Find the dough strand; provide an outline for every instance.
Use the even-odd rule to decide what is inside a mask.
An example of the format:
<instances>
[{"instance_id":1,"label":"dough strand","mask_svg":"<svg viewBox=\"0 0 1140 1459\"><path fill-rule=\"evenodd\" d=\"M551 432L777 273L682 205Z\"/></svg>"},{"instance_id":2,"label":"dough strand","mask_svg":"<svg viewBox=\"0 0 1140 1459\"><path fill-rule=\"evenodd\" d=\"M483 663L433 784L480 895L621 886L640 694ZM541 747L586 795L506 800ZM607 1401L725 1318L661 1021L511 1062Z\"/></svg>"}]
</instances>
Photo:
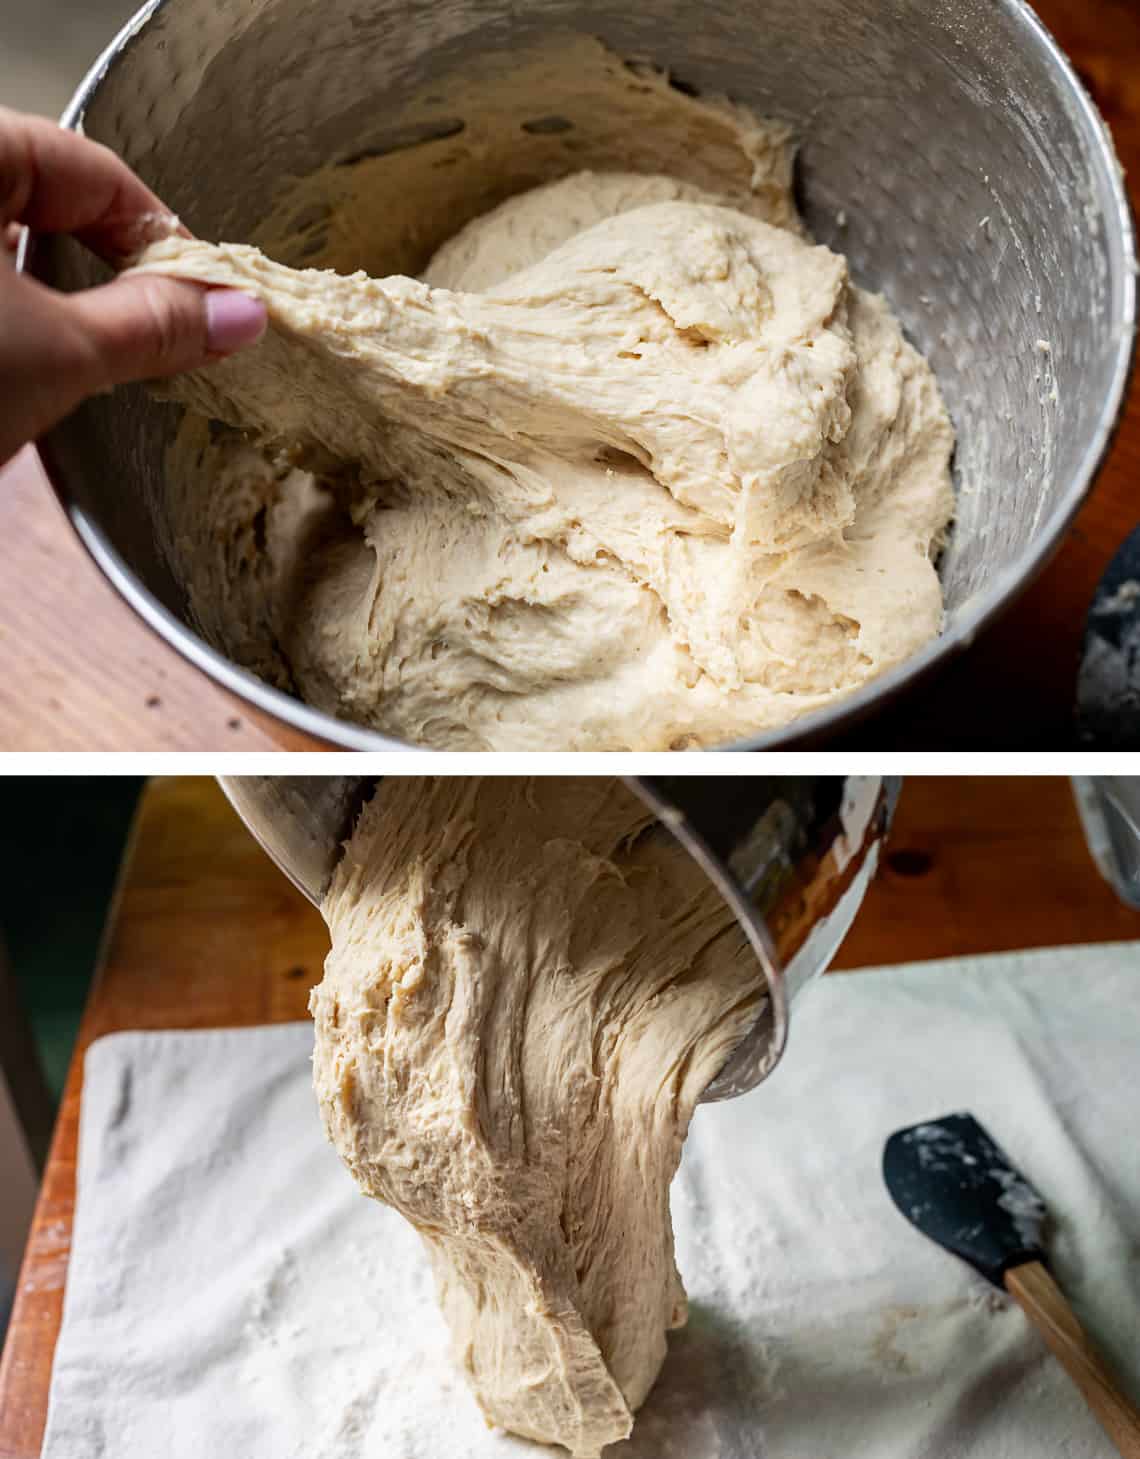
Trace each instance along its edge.
<instances>
[{"instance_id":1,"label":"dough strand","mask_svg":"<svg viewBox=\"0 0 1140 1459\"><path fill-rule=\"evenodd\" d=\"M627 1435L666 1355L666 1331L686 1321L685 1294L674 1262L668 1191L698 1097L759 1013L763 993L758 962L729 910L697 865L620 781L561 778L423 779L385 778L356 827L323 908L333 937L324 977L310 1000L315 1023L314 1083L328 1134L364 1192L394 1206L418 1228L429 1252L456 1359L490 1423L588 1457Z\"/></svg>"}]
</instances>

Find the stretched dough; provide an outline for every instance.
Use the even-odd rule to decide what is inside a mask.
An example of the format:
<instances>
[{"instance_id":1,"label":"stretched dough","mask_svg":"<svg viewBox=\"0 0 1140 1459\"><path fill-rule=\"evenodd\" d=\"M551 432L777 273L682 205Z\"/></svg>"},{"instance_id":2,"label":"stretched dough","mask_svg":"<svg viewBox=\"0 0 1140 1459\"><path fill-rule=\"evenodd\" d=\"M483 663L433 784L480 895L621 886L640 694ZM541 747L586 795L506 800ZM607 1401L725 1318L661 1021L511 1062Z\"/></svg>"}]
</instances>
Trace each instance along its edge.
<instances>
[{"instance_id":1,"label":"stretched dough","mask_svg":"<svg viewBox=\"0 0 1140 1459\"><path fill-rule=\"evenodd\" d=\"M333 937L323 981L311 997L315 1026L314 1083L328 1134L363 1190L401 1211L423 1234L457 1360L490 1422L587 1457L626 1435L664 1360L666 1330L686 1321L685 1295L674 1262L668 1191L697 1098L760 1011L759 965L729 911L700 870L618 780L561 778L422 779L386 778L359 820L323 908Z\"/></svg>"},{"instance_id":2,"label":"stretched dough","mask_svg":"<svg viewBox=\"0 0 1140 1459\"><path fill-rule=\"evenodd\" d=\"M170 238L149 248L138 268L242 288L266 300L272 328L260 348L174 382L171 393L196 411L243 428L324 476L336 508L297 570L279 632L298 689L315 705L410 740L445 748L659 748L720 744L831 701L912 654L940 628L943 600L932 562L952 511L950 425L929 366L905 340L883 299L852 287L842 256L671 178L583 172L515 197L468 226L438 252L423 281L283 268L250 247Z\"/></svg>"}]
</instances>

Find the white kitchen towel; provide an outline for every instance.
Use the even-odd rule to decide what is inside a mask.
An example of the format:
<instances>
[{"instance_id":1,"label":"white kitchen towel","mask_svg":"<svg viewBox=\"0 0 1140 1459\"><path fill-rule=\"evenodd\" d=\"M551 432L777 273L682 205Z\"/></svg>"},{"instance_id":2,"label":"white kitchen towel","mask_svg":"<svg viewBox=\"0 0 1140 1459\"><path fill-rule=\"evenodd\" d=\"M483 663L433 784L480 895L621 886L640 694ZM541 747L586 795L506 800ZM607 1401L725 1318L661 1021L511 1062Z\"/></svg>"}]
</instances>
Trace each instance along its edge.
<instances>
[{"instance_id":1,"label":"white kitchen towel","mask_svg":"<svg viewBox=\"0 0 1140 1459\"><path fill-rule=\"evenodd\" d=\"M902 1221L879 1176L882 1144L894 1128L965 1108L975 1112L1043 1192L1053 1213L1055 1270L1085 1321L1140 1397L1140 945L1113 945L917 965L825 979L795 1007L790 1051L772 1079L745 1099L699 1109L673 1195L678 1254L692 1307L630 1440L607 1451L607 1459L953 1459L957 1456L1107 1456L1114 1452L1017 1307ZM419 1242L396 1214L360 1196L323 1137L309 1083L308 1024L239 1031L117 1035L98 1041L87 1054L75 1233L44 1453L47 1459L520 1459L552 1451L487 1430L449 1358Z\"/></svg>"}]
</instances>

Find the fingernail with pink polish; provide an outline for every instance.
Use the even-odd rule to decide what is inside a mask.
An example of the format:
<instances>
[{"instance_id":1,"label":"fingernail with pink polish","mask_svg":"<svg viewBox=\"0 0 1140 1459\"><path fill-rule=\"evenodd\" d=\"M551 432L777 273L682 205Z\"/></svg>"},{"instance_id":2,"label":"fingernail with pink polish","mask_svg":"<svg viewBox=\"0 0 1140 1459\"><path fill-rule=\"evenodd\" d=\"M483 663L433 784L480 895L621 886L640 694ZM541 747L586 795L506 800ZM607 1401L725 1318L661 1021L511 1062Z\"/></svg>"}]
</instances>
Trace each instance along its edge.
<instances>
[{"instance_id":1,"label":"fingernail with pink polish","mask_svg":"<svg viewBox=\"0 0 1140 1459\"><path fill-rule=\"evenodd\" d=\"M228 355L255 343L262 337L267 326L267 313L264 304L252 297L232 289L210 290L206 296L207 344L211 354Z\"/></svg>"}]
</instances>

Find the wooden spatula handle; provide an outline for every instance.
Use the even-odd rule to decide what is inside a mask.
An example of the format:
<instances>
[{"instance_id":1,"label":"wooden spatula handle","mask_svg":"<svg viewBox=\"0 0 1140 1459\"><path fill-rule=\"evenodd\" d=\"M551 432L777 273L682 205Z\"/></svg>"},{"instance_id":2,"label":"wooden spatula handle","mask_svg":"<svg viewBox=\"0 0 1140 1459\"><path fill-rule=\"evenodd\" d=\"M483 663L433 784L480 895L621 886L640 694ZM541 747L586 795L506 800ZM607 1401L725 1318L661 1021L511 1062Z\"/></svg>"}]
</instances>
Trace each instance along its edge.
<instances>
[{"instance_id":1,"label":"wooden spatula handle","mask_svg":"<svg viewBox=\"0 0 1140 1459\"><path fill-rule=\"evenodd\" d=\"M1125 1396L1082 1328L1066 1299L1042 1263L1030 1262L1008 1270L1004 1278L1006 1287L1038 1329L1052 1352L1067 1370L1103 1427L1125 1459L1140 1459L1140 1413Z\"/></svg>"}]
</instances>

